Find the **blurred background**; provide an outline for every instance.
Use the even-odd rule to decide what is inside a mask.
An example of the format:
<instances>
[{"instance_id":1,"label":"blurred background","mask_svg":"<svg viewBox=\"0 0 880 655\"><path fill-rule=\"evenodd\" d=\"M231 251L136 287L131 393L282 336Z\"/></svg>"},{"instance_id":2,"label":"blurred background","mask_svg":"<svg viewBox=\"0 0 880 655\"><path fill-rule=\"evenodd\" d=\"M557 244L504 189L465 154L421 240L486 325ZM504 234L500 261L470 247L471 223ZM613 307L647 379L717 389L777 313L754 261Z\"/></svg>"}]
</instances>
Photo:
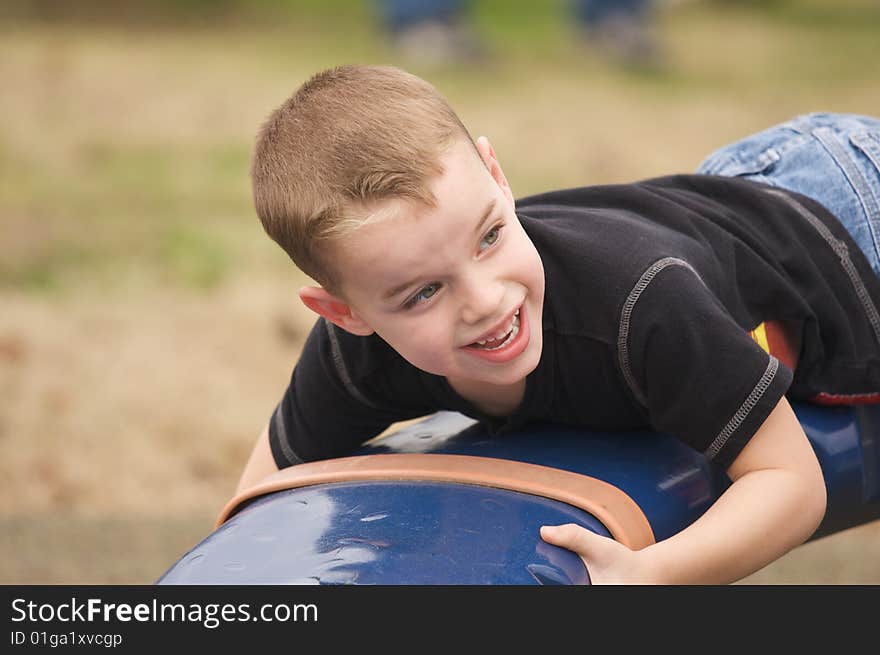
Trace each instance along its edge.
<instances>
[{"instance_id":1,"label":"blurred background","mask_svg":"<svg viewBox=\"0 0 880 655\"><path fill-rule=\"evenodd\" d=\"M253 137L267 115L315 71L341 63L392 63L428 78L446 95L474 135L489 135L517 196L559 187L611 182L691 170L715 147L798 114L818 110L880 114L880 2L873 0L663 0L605 24L589 21L570 0L474 0L459 4L457 14L410 30L391 3L352 0L19 1L0 4L0 485L0 583L151 583L212 529L214 519L232 493L251 446L283 392L312 319L295 295L305 280L263 232L251 204L248 171ZM808 543L745 581L754 583L880 583L880 522Z\"/></svg>"}]
</instances>

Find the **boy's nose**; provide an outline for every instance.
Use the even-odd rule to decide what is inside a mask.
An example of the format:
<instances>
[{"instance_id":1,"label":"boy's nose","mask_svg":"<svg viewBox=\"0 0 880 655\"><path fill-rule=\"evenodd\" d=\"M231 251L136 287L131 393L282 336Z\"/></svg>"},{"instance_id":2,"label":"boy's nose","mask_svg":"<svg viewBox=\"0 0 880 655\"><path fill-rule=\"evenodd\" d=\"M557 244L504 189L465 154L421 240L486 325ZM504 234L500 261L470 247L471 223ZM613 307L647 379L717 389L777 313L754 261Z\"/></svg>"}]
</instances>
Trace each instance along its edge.
<instances>
[{"instance_id":1,"label":"boy's nose","mask_svg":"<svg viewBox=\"0 0 880 655\"><path fill-rule=\"evenodd\" d=\"M473 325L483 322L488 322L498 318L503 309L502 304L504 296L504 288L502 284L497 283L471 283L464 290L464 300L461 311L461 317L464 322Z\"/></svg>"}]
</instances>

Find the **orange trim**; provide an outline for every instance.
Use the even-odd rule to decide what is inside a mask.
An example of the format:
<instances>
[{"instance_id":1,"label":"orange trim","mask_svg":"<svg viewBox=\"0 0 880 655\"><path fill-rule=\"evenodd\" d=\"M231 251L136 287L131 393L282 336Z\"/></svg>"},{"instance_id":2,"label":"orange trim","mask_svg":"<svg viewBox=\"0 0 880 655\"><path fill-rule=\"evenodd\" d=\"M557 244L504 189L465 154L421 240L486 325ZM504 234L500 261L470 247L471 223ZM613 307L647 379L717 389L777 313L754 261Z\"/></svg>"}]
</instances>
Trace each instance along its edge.
<instances>
[{"instance_id":1,"label":"orange trim","mask_svg":"<svg viewBox=\"0 0 880 655\"><path fill-rule=\"evenodd\" d=\"M449 482L493 487L532 494L561 501L587 511L604 524L615 540L635 550L656 543L653 531L645 515L632 498L613 485L589 476L539 465L509 460L464 455L424 454L383 454L347 457L301 464L278 471L252 487L238 494L226 504L217 521L216 528L228 520L245 501L280 490L337 482L380 480L409 480Z\"/></svg>"}]
</instances>

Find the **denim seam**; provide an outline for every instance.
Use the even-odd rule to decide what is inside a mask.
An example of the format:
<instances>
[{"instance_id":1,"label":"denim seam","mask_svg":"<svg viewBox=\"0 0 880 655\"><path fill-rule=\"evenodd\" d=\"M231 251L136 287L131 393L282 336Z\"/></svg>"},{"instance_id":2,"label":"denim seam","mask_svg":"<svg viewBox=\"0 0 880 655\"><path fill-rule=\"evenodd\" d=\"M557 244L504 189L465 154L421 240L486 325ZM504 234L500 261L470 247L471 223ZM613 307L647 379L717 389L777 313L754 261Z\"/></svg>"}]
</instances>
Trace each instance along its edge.
<instances>
[{"instance_id":1,"label":"denim seam","mask_svg":"<svg viewBox=\"0 0 880 655\"><path fill-rule=\"evenodd\" d=\"M292 449L290 445L288 434L280 402L275 412L275 422L276 432L278 436L278 442L282 451L289 461L291 465L295 465L304 462Z\"/></svg>"},{"instance_id":2,"label":"denim seam","mask_svg":"<svg viewBox=\"0 0 880 655\"><path fill-rule=\"evenodd\" d=\"M868 158L875 168L879 176L880 174L880 137L874 134L867 132L859 132L850 136L850 141L853 146L857 148ZM875 207L878 211L873 217L869 216L868 225L875 248L878 253L878 259L880 259L880 199L875 195Z\"/></svg>"},{"instance_id":3,"label":"denim seam","mask_svg":"<svg viewBox=\"0 0 880 655\"><path fill-rule=\"evenodd\" d=\"M868 132L860 132L850 136L850 141L864 153L871 161L879 173L880 171L880 136L874 135Z\"/></svg>"},{"instance_id":4,"label":"denim seam","mask_svg":"<svg viewBox=\"0 0 880 655\"><path fill-rule=\"evenodd\" d=\"M876 258L880 258L880 250L878 250L878 237L874 229L874 224L880 220L880 205L864 176L839 142L830 128L817 128L811 133L823 146L842 171L859 199L868 221L868 225L871 235Z\"/></svg>"},{"instance_id":5,"label":"denim seam","mask_svg":"<svg viewBox=\"0 0 880 655\"><path fill-rule=\"evenodd\" d=\"M849 255L849 249L843 241L837 239L825 225L813 214L806 209L802 204L783 192L768 189L766 193L779 197L791 206L814 227L839 258L842 267L847 274L866 315L873 329L876 341L880 344L880 315L870 296Z\"/></svg>"},{"instance_id":6,"label":"denim seam","mask_svg":"<svg viewBox=\"0 0 880 655\"><path fill-rule=\"evenodd\" d=\"M717 455L732 435L742 424L770 386L778 370L779 362L775 357L770 356L770 360L764 372L756 385L734 415L728 422L709 447L703 454L710 460Z\"/></svg>"},{"instance_id":7,"label":"denim seam","mask_svg":"<svg viewBox=\"0 0 880 655\"><path fill-rule=\"evenodd\" d=\"M669 266L674 265L685 267L695 274L701 283L705 284L695 269L687 262L679 258L667 257L657 261L646 269L629 294L622 309L617 342L619 361L622 373L631 391L641 405L647 406L647 401L632 372L629 357L628 343L632 313L637 302L644 291L658 273Z\"/></svg>"},{"instance_id":8,"label":"denim seam","mask_svg":"<svg viewBox=\"0 0 880 655\"><path fill-rule=\"evenodd\" d=\"M332 355L335 367L346 390L356 399L374 409L378 407L369 401L354 384L351 378L345 363L334 325L325 319L323 319L330 340Z\"/></svg>"}]
</instances>

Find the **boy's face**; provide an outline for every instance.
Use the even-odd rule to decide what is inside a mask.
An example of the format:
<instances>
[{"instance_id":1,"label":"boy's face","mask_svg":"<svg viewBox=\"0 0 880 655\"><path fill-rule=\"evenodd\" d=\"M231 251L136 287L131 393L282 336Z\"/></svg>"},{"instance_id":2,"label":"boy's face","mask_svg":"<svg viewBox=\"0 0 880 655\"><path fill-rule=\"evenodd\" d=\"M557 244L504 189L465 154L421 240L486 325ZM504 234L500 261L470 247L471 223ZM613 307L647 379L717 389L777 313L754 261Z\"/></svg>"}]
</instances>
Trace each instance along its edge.
<instances>
[{"instance_id":1,"label":"boy's face","mask_svg":"<svg viewBox=\"0 0 880 655\"><path fill-rule=\"evenodd\" d=\"M478 140L479 158L467 141L458 141L442 159L444 171L431 185L437 202L433 208L398 200L390 201L381 207L382 217L357 229L334 249L344 297L337 308L350 313L333 321L357 335L375 332L415 367L454 381L508 385L517 383L536 367L541 356L544 273L541 259L514 212L514 198L487 139Z\"/></svg>"}]
</instances>

